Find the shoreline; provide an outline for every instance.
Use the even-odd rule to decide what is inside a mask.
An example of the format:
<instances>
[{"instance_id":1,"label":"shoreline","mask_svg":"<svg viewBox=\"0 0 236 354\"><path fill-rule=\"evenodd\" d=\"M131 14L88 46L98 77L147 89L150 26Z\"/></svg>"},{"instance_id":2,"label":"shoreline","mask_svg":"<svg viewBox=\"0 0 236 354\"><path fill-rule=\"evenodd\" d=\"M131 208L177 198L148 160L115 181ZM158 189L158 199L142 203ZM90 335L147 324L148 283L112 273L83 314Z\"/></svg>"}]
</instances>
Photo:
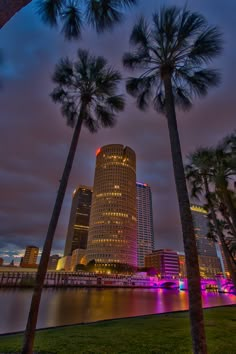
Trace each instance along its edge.
<instances>
[{"instance_id":1,"label":"shoreline","mask_svg":"<svg viewBox=\"0 0 236 354\"><path fill-rule=\"evenodd\" d=\"M190 310L178 310L176 311L172 311L160 313L156 313L143 315L131 316L114 318L108 319L100 320L89 322L82 322L71 324L62 325L56 326L45 327L36 329L36 332L51 331L64 328L81 326L82 327L86 325L94 325L101 324L109 322L113 322L119 320L123 320L136 319L140 318L141 319L147 317L154 317L167 316L171 314L186 313ZM235 304L231 304L223 305L208 307L203 307L204 312L206 310L219 308L232 307L236 307L236 301ZM16 335L20 335L24 333L24 330L19 331L4 333L0 333L0 337L7 337Z\"/></svg>"}]
</instances>

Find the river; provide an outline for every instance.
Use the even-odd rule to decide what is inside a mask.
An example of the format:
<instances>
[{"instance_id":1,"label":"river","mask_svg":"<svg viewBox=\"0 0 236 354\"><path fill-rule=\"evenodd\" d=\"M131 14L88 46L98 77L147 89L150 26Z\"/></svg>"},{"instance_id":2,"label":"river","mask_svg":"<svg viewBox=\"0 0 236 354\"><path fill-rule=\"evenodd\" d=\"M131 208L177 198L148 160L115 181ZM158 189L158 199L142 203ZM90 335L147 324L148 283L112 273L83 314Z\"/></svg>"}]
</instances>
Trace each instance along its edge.
<instances>
[{"instance_id":1,"label":"river","mask_svg":"<svg viewBox=\"0 0 236 354\"><path fill-rule=\"evenodd\" d=\"M161 313L188 309L188 303L187 292L178 290L160 289L126 289L122 288L116 289L90 289L82 288L57 289L46 289L43 291L38 322L38 328L71 324L124 317ZM28 289L0 289L0 333L5 333L23 330L25 326L31 298L32 290ZM229 294L222 294L210 292L204 292L202 297L204 307L220 306L230 304L236 304L236 296Z\"/></svg>"}]
</instances>

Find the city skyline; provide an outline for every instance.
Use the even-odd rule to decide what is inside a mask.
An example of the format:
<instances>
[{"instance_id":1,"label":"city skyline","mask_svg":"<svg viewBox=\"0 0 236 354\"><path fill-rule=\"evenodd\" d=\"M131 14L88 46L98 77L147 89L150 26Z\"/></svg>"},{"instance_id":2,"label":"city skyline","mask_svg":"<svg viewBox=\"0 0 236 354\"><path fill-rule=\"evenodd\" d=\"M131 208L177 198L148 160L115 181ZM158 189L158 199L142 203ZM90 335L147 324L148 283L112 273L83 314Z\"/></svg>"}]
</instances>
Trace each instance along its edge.
<instances>
[{"instance_id":1,"label":"city skyline","mask_svg":"<svg viewBox=\"0 0 236 354\"><path fill-rule=\"evenodd\" d=\"M33 243L41 248L44 240L72 131L67 127L59 111L50 101L48 95L52 88L50 77L59 58L66 54L73 57L78 48L87 48L95 54L104 55L112 65L122 70L125 78L131 74L122 69L121 60L123 52L129 48L128 41L131 28L140 13L149 16L154 10L158 10L163 1L150 1L148 5L141 4L127 14L126 21L115 28L113 32L98 36L92 31L87 31L80 42L66 43L60 34L44 26L34 12L33 6L29 5L12 19L0 32L1 45L4 55L5 63L1 70L1 81L3 86L0 93L2 143L4 147L0 155L2 171L1 176L0 257L10 255L8 262L15 256L22 256L21 251L29 244ZM175 189L174 185L167 130L165 119L151 110L147 112L139 112L135 107L134 100L127 97L127 108L120 117L115 128L102 131L92 136L87 132L83 132L77 153L53 248L53 253L63 249L70 209L70 197L75 185L92 183L95 152L98 147L110 143L120 143L131 146L137 153L137 179L144 181L152 187L155 225L156 248L170 247L177 250L182 250L182 243ZM230 67L236 58L233 42L234 16L236 9L236 4L231 1L226 5L217 0L213 12L210 5L201 0L197 2L189 1L188 5L191 10L196 10L205 15L210 24L218 24L223 33L225 45L223 55L215 64L222 72L223 81L220 87L214 90L203 100L194 102L194 108L188 113L178 112L178 119L184 157L199 145L212 145L235 128L233 89L234 85L233 75L230 74ZM178 0L175 5L185 5L184 1ZM114 41L119 44L115 47L111 45ZM15 47L16 39L20 46Z\"/></svg>"}]
</instances>

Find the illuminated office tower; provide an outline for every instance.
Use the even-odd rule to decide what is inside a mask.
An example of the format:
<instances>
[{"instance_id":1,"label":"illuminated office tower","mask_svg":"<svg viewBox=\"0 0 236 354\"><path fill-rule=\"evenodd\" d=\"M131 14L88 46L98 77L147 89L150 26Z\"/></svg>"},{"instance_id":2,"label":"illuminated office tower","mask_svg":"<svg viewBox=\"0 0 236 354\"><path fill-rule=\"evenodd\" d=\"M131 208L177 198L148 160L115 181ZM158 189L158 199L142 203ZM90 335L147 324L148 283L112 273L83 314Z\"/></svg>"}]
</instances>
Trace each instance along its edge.
<instances>
[{"instance_id":1,"label":"illuminated office tower","mask_svg":"<svg viewBox=\"0 0 236 354\"><path fill-rule=\"evenodd\" d=\"M217 254L216 243L211 240L207 238L208 228L207 213L201 206L191 205L191 210L193 217L194 227L198 253L200 272L202 277L209 277L207 278L213 277L218 273L222 272L220 261Z\"/></svg>"},{"instance_id":2,"label":"illuminated office tower","mask_svg":"<svg viewBox=\"0 0 236 354\"><path fill-rule=\"evenodd\" d=\"M137 231L136 208L136 159L135 152L129 147L117 144L113 144L104 146L97 150L96 164L91 212L87 254L86 256L87 262L95 259L96 267L101 268L110 267L118 264L136 266L137 264Z\"/></svg>"},{"instance_id":3,"label":"illuminated office tower","mask_svg":"<svg viewBox=\"0 0 236 354\"><path fill-rule=\"evenodd\" d=\"M138 267L145 267L145 256L151 253L154 249L154 234L153 223L152 202L152 198L150 185L136 182L136 186L137 206L137 257Z\"/></svg>"},{"instance_id":4,"label":"illuminated office tower","mask_svg":"<svg viewBox=\"0 0 236 354\"><path fill-rule=\"evenodd\" d=\"M92 188L82 185L80 185L73 193L72 203L70 217L68 228L66 241L64 253L64 256L70 256L75 249L86 249L87 247L88 234L90 214L92 197Z\"/></svg>"}]
</instances>

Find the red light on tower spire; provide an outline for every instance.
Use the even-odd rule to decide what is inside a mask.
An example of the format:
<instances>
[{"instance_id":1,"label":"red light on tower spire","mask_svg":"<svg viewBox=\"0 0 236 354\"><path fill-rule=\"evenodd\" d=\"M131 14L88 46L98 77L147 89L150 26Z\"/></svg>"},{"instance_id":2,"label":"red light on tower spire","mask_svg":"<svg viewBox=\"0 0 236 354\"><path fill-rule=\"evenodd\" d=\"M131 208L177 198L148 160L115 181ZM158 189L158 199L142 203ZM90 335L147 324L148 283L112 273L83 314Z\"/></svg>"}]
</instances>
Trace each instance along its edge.
<instances>
[{"instance_id":1,"label":"red light on tower spire","mask_svg":"<svg viewBox=\"0 0 236 354\"><path fill-rule=\"evenodd\" d=\"M98 156L99 152L100 154L101 148L98 148L96 151L96 156Z\"/></svg>"}]
</instances>

